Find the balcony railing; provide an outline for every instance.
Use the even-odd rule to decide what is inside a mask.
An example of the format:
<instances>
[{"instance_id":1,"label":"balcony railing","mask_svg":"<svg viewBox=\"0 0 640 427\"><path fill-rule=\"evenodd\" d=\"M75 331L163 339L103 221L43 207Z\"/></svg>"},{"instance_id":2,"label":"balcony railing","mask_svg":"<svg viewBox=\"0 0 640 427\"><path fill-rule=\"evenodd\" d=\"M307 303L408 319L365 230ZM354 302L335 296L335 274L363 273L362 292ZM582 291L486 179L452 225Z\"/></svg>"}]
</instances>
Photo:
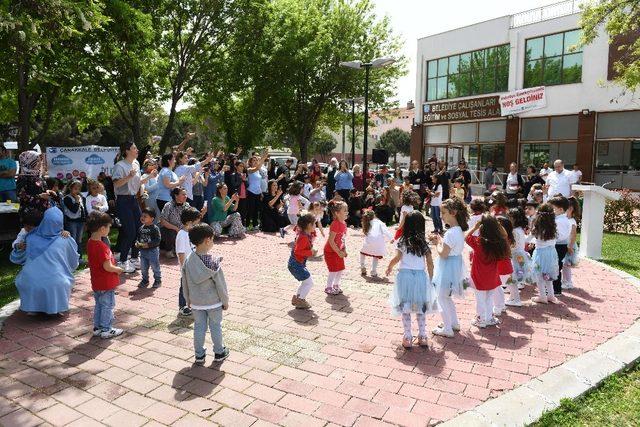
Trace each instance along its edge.
<instances>
[{"instance_id":1,"label":"balcony railing","mask_svg":"<svg viewBox=\"0 0 640 427\"><path fill-rule=\"evenodd\" d=\"M568 0L557 3L529 10L512 15L510 26L512 28L519 27L556 18L573 14L578 13L581 11L580 5L586 2L583 0Z\"/></svg>"}]
</instances>

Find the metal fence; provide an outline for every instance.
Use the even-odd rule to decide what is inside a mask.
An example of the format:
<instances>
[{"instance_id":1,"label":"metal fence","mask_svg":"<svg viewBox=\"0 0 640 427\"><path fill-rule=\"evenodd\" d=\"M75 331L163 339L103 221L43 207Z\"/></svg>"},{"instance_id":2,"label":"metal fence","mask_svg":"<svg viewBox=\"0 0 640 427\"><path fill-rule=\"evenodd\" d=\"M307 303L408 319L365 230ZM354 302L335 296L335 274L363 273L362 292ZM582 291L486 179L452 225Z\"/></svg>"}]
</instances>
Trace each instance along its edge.
<instances>
[{"instance_id":1,"label":"metal fence","mask_svg":"<svg viewBox=\"0 0 640 427\"><path fill-rule=\"evenodd\" d=\"M518 13L511 16L510 28L515 28L552 19L581 12L581 5L587 1L583 0L568 0L557 3L529 10Z\"/></svg>"}]
</instances>

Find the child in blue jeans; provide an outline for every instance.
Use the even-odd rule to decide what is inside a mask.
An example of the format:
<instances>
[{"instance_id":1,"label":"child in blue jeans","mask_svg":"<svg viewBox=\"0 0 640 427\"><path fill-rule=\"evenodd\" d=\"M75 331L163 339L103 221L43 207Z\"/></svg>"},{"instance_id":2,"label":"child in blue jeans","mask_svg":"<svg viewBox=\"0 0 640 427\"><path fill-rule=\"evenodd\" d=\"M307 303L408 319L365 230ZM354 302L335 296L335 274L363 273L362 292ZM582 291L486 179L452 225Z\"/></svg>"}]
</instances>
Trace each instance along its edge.
<instances>
[{"instance_id":1,"label":"child in blue jeans","mask_svg":"<svg viewBox=\"0 0 640 427\"><path fill-rule=\"evenodd\" d=\"M204 345L207 326L210 331L213 343L214 361L219 362L228 358L229 352L223 344L221 323L222 319L222 311L228 309L229 300L226 283L222 269L220 268L221 258L215 258L207 253L213 248L214 229L206 223L200 223L192 226L188 233L190 242L195 246L195 251L190 253L183 262L181 269L181 285L187 306L192 310L194 321L194 339L195 363L201 365L205 363L206 352Z\"/></svg>"},{"instance_id":2,"label":"child in blue jeans","mask_svg":"<svg viewBox=\"0 0 640 427\"><path fill-rule=\"evenodd\" d=\"M90 271L91 283L95 301L93 336L99 336L104 339L116 337L122 334L123 330L112 327L113 313L115 306L115 289L120 283L119 275L123 273L123 269L117 266L110 247L101 240L108 235L111 227L112 221L111 217L106 213L94 211L89 216L86 224L90 237L87 243L87 254Z\"/></svg>"},{"instance_id":3,"label":"child in blue jeans","mask_svg":"<svg viewBox=\"0 0 640 427\"><path fill-rule=\"evenodd\" d=\"M140 228L136 245L140 250L139 255L142 279L138 286L145 289L149 284L149 266L153 272L154 279L153 288L159 288L161 285L161 272L159 258L159 247L161 239L160 229L154 222L156 215L156 211L150 208L146 208L142 210L141 221L142 225Z\"/></svg>"}]
</instances>

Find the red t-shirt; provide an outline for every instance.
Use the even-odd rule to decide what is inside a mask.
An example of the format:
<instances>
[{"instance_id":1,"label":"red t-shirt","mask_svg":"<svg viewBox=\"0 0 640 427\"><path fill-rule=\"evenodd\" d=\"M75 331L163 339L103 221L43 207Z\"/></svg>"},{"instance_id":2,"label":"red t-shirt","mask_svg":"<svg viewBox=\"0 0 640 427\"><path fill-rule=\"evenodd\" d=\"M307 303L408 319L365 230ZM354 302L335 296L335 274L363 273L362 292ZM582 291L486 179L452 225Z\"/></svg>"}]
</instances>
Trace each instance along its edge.
<instances>
[{"instance_id":1,"label":"red t-shirt","mask_svg":"<svg viewBox=\"0 0 640 427\"><path fill-rule=\"evenodd\" d=\"M346 223L335 220L331 224L329 230L335 233L335 237L334 241L337 247L342 251L345 247L345 239L347 228ZM333 251L329 243L329 239L325 245L324 251Z\"/></svg>"},{"instance_id":2,"label":"red t-shirt","mask_svg":"<svg viewBox=\"0 0 640 427\"><path fill-rule=\"evenodd\" d=\"M91 280L92 290L97 291L104 291L111 290L117 287L120 283L118 274L113 272L108 272L104 269L103 265L106 260L110 260L115 265L115 260L108 245L99 240L89 239L87 243L87 254Z\"/></svg>"},{"instance_id":3,"label":"red t-shirt","mask_svg":"<svg viewBox=\"0 0 640 427\"><path fill-rule=\"evenodd\" d=\"M296 239L293 253L295 258L299 263L303 263L307 258L311 257L313 253L312 250L313 238L315 237L315 233L311 235L304 233L300 232Z\"/></svg>"},{"instance_id":4,"label":"red t-shirt","mask_svg":"<svg viewBox=\"0 0 640 427\"><path fill-rule=\"evenodd\" d=\"M498 272L498 261L489 261L486 256L480 243L479 236L468 235L465 240L466 242L473 250L471 258L471 275L474 285L477 290L486 291L494 289L501 284Z\"/></svg>"}]
</instances>

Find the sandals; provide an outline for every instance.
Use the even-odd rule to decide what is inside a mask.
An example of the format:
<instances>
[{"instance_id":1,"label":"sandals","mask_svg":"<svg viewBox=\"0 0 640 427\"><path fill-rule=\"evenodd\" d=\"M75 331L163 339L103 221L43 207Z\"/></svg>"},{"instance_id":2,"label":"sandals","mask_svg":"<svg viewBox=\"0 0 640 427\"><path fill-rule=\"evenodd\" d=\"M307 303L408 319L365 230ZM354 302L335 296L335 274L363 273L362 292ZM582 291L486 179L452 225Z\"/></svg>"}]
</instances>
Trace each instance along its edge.
<instances>
[{"instance_id":1,"label":"sandals","mask_svg":"<svg viewBox=\"0 0 640 427\"><path fill-rule=\"evenodd\" d=\"M448 333L443 329L445 328L437 327L439 328L435 328L432 332L432 334L439 336L448 338L452 338L454 337L454 333Z\"/></svg>"}]
</instances>

